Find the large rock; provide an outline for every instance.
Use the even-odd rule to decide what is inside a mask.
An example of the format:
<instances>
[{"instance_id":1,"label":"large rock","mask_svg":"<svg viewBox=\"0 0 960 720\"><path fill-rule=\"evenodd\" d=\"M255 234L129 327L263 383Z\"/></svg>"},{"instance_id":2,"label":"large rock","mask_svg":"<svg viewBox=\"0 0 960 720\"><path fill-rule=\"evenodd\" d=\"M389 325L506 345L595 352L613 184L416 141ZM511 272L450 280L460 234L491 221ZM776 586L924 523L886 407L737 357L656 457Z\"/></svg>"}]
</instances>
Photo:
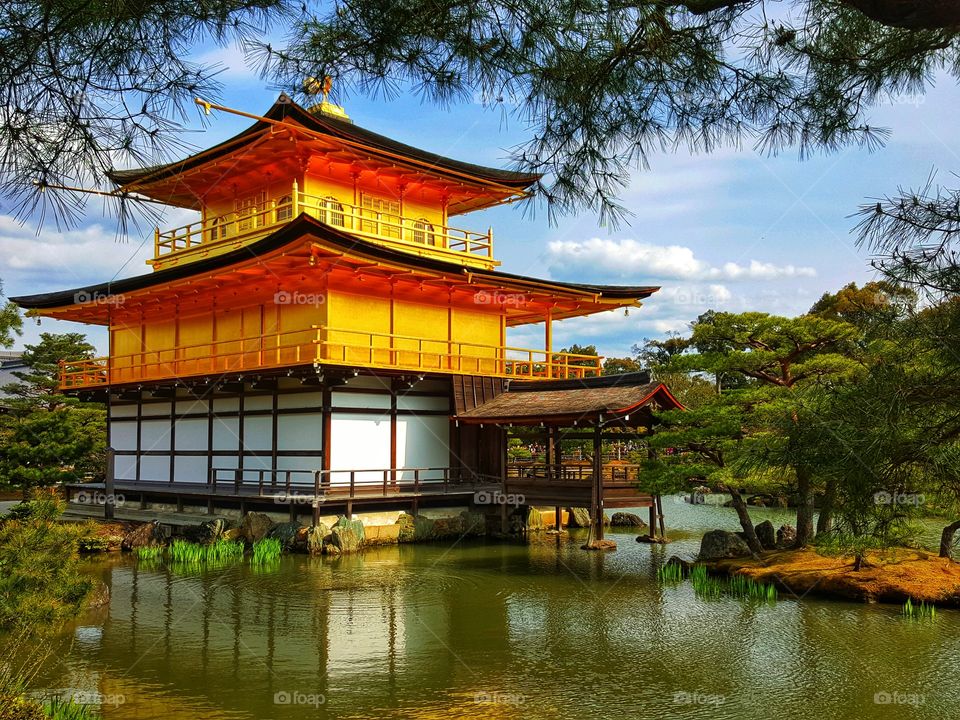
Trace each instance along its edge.
<instances>
[{"instance_id":1,"label":"large rock","mask_svg":"<svg viewBox=\"0 0 960 720\"><path fill-rule=\"evenodd\" d=\"M299 532L305 528L298 522L292 521L273 525L268 531L266 537L270 538L274 538L280 541L284 551L291 551L295 549Z\"/></svg>"},{"instance_id":2,"label":"large rock","mask_svg":"<svg viewBox=\"0 0 960 720\"><path fill-rule=\"evenodd\" d=\"M264 538L267 536L274 524L272 520L266 515L262 513L249 513L243 517L241 525L241 533L244 539L251 544Z\"/></svg>"},{"instance_id":3,"label":"large rock","mask_svg":"<svg viewBox=\"0 0 960 720\"><path fill-rule=\"evenodd\" d=\"M343 554L356 552L360 547L361 540L352 528L343 526L334 526L326 544L328 554Z\"/></svg>"},{"instance_id":4,"label":"large rock","mask_svg":"<svg viewBox=\"0 0 960 720\"><path fill-rule=\"evenodd\" d=\"M399 527L398 534L398 542L403 543L414 542L416 533L416 520L414 516L404 512L400 514L396 522Z\"/></svg>"},{"instance_id":5,"label":"large rock","mask_svg":"<svg viewBox=\"0 0 960 720\"><path fill-rule=\"evenodd\" d=\"M776 546L779 548L785 548L792 547L796 540L796 530L792 525L786 524L778 528L776 535Z\"/></svg>"},{"instance_id":6,"label":"large rock","mask_svg":"<svg viewBox=\"0 0 960 720\"><path fill-rule=\"evenodd\" d=\"M218 518L212 520L201 522L195 533L196 541L203 544L210 544L218 540L222 539L224 534L227 529L227 524L225 520Z\"/></svg>"},{"instance_id":7,"label":"large rock","mask_svg":"<svg viewBox=\"0 0 960 720\"><path fill-rule=\"evenodd\" d=\"M616 512L612 515L610 523L612 527L633 527L642 528L646 527L646 523L637 515L633 513L623 512Z\"/></svg>"},{"instance_id":8,"label":"large rock","mask_svg":"<svg viewBox=\"0 0 960 720\"><path fill-rule=\"evenodd\" d=\"M324 541L330 533L329 527L321 523L306 529L306 534L305 545L306 551L312 555L320 555L323 551Z\"/></svg>"},{"instance_id":9,"label":"large rock","mask_svg":"<svg viewBox=\"0 0 960 720\"><path fill-rule=\"evenodd\" d=\"M776 548L777 539L775 529L772 522L768 519L755 526L755 532L762 547L766 550L771 550Z\"/></svg>"},{"instance_id":10,"label":"large rock","mask_svg":"<svg viewBox=\"0 0 960 720\"><path fill-rule=\"evenodd\" d=\"M153 521L136 526L130 530L124 537L121 545L122 549L128 551L143 547L153 546L162 544L164 537L158 521Z\"/></svg>"},{"instance_id":11,"label":"large rock","mask_svg":"<svg viewBox=\"0 0 960 720\"><path fill-rule=\"evenodd\" d=\"M702 538L699 556L700 560L712 560L748 556L752 554L746 542L735 533L723 530L713 530L706 533Z\"/></svg>"},{"instance_id":12,"label":"large rock","mask_svg":"<svg viewBox=\"0 0 960 720\"><path fill-rule=\"evenodd\" d=\"M586 528L592 526L589 509L583 508L567 508L568 514L568 527L575 527Z\"/></svg>"}]
</instances>

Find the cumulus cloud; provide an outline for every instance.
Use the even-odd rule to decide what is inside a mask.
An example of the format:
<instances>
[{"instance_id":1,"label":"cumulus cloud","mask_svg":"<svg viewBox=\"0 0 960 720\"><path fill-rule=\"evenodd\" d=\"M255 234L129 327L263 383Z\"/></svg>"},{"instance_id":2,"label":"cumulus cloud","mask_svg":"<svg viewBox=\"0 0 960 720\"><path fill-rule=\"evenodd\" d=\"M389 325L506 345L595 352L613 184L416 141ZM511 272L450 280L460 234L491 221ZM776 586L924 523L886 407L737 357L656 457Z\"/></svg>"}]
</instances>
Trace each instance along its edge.
<instances>
[{"instance_id":1,"label":"cumulus cloud","mask_svg":"<svg viewBox=\"0 0 960 720\"><path fill-rule=\"evenodd\" d=\"M717 267L698 258L691 248L679 245L661 245L629 239L612 239L592 238L587 240L562 240L549 242L547 254L547 263L551 273L559 278L577 277L585 267L591 268L591 275L611 279L634 278L696 280L766 280L795 277L815 277L815 268L789 264L781 265L754 260L745 265L729 261Z\"/></svg>"}]
</instances>

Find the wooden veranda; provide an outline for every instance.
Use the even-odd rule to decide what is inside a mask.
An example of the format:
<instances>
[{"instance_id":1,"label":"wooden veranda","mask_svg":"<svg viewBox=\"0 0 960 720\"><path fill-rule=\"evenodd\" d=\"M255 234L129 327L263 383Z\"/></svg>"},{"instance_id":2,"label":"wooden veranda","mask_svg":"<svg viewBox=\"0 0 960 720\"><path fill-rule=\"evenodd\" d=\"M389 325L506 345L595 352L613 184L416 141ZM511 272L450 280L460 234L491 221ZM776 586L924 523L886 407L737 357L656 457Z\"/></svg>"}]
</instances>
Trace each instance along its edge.
<instances>
[{"instance_id":1,"label":"wooden veranda","mask_svg":"<svg viewBox=\"0 0 960 720\"><path fill-rule=\"evenodd\" d=\"M503 458L503 484L505 493L524 497L524 504L554 506L559 520L561 507L589 507L595 540L603 540L604 508L650 507L651 532L662 523L659 498L639 490L638 465L603 463L603 441L641 439L651 432L654 409L678 409L683 407L663 384L650 382L646 372L622 375L534 384L514 382L494 397L458 414L457 422L472 425L500 427L504 433L504 456L513 428L524 427L524 439L545 442L545 462L541 464L509 464ZM564 462L561 451L563 440L587 440L593 443L589 464Z\"/></svg>"}]
</instances>

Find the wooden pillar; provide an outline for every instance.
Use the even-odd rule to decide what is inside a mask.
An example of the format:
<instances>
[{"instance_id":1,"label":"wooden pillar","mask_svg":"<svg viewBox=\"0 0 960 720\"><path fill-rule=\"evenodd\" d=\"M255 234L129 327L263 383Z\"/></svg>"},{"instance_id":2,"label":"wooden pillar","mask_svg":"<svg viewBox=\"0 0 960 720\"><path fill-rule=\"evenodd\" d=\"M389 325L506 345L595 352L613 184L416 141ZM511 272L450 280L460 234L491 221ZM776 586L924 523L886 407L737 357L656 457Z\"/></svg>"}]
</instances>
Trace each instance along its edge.
<instances>
[{"instance_id":1,"label":"wooden pillar","mask_svg":"<svg viewBox=\"0 0 960 720\"><path fill-rule=\"evenodd\" d=\"M546 373L548 378L553 378L552 337L552 309L548 308L545 315L545 349Z\"/></svg>"},{"instance_id":2,"label":"wooden pillar","mask_svg":"<svg viewBox=\"0 0 960 720\"><path fill-rule=\"evenodd\" d=\"M507 481L508 441L508 433L506 428L498 426L499 432L500 447L501 483L501 492L505 498L507 494ZM506 534L509 532L509 522L508 511L506 502L500 502L501 522L501 533Z\"/></svg>"},{"instance_id":3,"label":"wooden pillar","mask_svg":"<svg viewBox=\"0 0 960 720\"><path fill-rule=\"evenodd\" d=\"M663 510L662 503L662 499L659 494L655 496L655 503L657 508L657 512L659 523L660 538L665 538L665 531Z\"/></svg>"},{"instance_id":4,"label":"wooden pillar","mask_svg":"<svg viewBox=\"0 0 960 720\"><path fill-rule=\"evenodd\" d=\"M111 447L106 448L106 469L104 495L104 518L111 521L114 517L114 490L115 468L115 450Z\"/></svg>"},{"instance_id":5,"label":"wooden pillar","mask_svg":"<svg viewBox=\"0 0 960 720\"><path fill-rule=\"evenodd\" d=\"M656 537L657 515L655 497L651 496L651 503L649 510L648 536L652 538Z\"/></svg>"},{"instance_id":6,"label":"wooden pillar","mask_svg":"<svg viewBox=\"0 0 960 720\"><path fill-rule=\"evenodd\" d=\"M597 541L604 540L603 491L603 484L602 471L603 467L602 456L602 431L599 419L594 428L593 447L594 451L593 474L593 490L594 494L592 518L596 530L594 536Z\"/></svg>"}]
</instances>

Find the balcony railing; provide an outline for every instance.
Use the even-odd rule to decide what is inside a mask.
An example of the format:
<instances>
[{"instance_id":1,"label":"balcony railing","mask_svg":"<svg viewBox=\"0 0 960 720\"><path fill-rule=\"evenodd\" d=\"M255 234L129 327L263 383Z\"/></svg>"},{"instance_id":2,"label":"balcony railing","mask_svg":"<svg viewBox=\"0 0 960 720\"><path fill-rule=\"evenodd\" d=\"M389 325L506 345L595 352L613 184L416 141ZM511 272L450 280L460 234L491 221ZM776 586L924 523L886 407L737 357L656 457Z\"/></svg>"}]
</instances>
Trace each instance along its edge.
<instances>
[{"instance_id":1,"label":"balcony railing","mask_svg":"<svg viewBox=\"0 0 960 720\"><path fill-rule=\"evenodd\" d=\"M316 326L310 329L260 336L187 345L174 349L149 350L115 357L61 362L60 385L63 389L95 388L118 384L226 374L317 363L330 363L373 368L476 375L536 380L581 378L601 375L601 357L529 349L427 339L398 335Z\"/></svg>"},{"instance_id":2,"label":"balcony railing","mask_svg":"<svg viewBox=\"0 0 960 720\"><path fill-rule=\"evenodd\" d=\"M425 219L377 211L326 197L313 196L300 191L295 181L290 194L217 217L212 217L170 230L155 229L154 264L162 264L169 259L203 254L216 247L238 247L287 223L303 212L324 223L358 236L409 252L437 255L456 261L487 266L494 265L492 229L482 233L431 223Z\"/></svg>"}]
</instances>

